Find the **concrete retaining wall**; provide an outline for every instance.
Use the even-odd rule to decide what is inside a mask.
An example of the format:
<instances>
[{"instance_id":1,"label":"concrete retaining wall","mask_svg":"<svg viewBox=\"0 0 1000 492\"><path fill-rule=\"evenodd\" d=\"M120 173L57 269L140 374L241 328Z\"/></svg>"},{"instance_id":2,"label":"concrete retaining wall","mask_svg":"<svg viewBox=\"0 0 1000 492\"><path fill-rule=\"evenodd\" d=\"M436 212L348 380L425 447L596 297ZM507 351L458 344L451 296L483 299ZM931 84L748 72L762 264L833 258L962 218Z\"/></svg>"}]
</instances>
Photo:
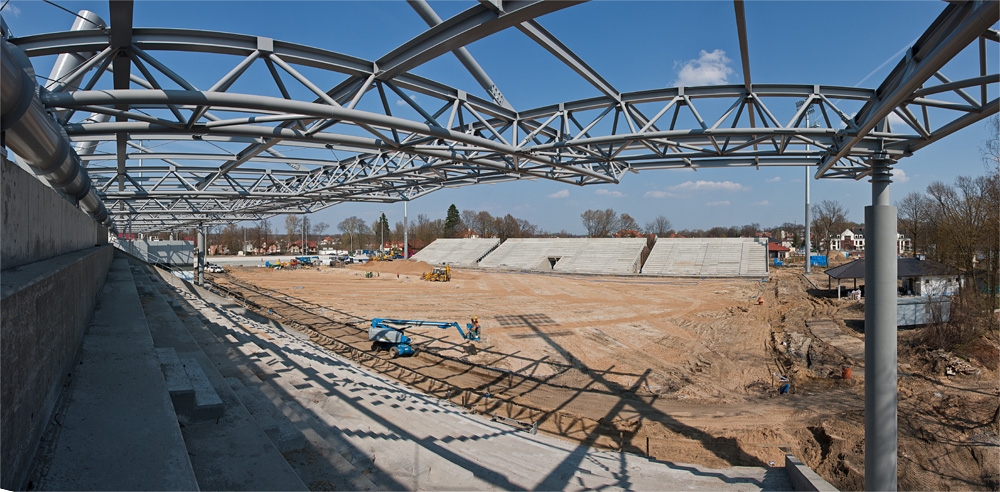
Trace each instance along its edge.
<instances>
[{"instance_id":1,"label":"concrete retaining wall","mask_svg":"<svg viewBox=\"0 0 1000 492\"><path fill-rule=\"evenodd\" d=\"M107 228L103 227L34 176L6 159L2 159L0 170L0 185L2 189L2 226L0 230L0 270L6 270L22 265L55 257L62 254L108 243Z\"/></svg>"},{"instance_id":2,"label":"concrete retaining wall","mask_svg":"<svg viewBox=\"0 0 1000 492\"><path fill-rule=\"evenodd\" d=\"M192 266L195 260L195 242L179 240L165 241L154 241L140 240L130 241L120 240L121 248L125 251L148 263L161 263L176 266Z\"/></svg>"},{"instance_id":3,"label":"concrete retaining wall","mask_svg":"<svg viewBox=\"0 0 1000 492\"><path fill-rule=\"evenodd\" d=\"M70 253L3 272L0 284L0 399L0 440L4 443L0 450L0 488L11 490L21 489L41 436L55 406L65 378L73 369L83 336L106 278L114 254L113 246L105 245Z\"/></svg>"}]
</instances>

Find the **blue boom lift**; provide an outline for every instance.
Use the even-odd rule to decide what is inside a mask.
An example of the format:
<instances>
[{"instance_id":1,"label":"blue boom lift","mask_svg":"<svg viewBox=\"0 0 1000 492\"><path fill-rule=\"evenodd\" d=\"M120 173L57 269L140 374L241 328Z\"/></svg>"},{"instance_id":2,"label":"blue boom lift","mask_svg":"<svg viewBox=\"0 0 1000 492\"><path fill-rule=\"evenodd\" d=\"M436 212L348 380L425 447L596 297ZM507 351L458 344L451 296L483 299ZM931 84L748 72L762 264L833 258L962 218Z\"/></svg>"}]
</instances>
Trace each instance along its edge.
<instances>
[{"instance_id":1,"label":"blue boom lift","mask_svg":"<svg viewBox=\"0 0 1000 492\"><path fill-rule=\"evenodd\" d=\"M369 330L369 338L372 342L372 351L388 350L391 357L408 356L415 354L416 350L412 347L410 338L403 333L404 329L420 326L429 326L443 329L456 328L464 340L479 341L480 337L478 326L467 324L468 332L464 331L458 323L415 320L409 320L373 318Z\"/></svg>"}]
</instances>

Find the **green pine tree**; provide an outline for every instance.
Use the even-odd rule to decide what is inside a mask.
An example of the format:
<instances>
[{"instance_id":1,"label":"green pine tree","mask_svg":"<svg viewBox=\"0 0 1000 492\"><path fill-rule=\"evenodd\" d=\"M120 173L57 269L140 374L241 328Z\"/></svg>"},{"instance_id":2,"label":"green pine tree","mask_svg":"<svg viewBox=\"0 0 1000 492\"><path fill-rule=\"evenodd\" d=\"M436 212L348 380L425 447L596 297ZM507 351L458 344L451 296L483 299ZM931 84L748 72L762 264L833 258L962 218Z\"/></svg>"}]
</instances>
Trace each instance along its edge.
<instances>
[{"instance_id":1,"label":"green pine tree","mask_svg":"<svg viewBox=\"0 0 1000 492\"><path fill-rule=\"evenodd\" d=\"M459 237L460 229L461 220L459 211L455 205L452 203L448 209L444 227L444 236L448 238Z\"/></svg>"}]
</instances>

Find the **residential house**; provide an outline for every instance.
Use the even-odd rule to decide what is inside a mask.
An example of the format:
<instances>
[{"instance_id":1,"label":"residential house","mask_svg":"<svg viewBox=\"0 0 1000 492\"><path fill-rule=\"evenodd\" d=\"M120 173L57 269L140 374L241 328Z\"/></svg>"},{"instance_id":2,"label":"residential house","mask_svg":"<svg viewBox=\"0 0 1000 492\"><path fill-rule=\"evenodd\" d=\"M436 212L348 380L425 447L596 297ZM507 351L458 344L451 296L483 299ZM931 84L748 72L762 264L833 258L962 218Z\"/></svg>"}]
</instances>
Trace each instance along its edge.
<instances>
[{"instance_id":1,"label":"residential house","mask_svg":"<svg viewBox=\"0 0 1000 492\"><path fill-rule=\"evenodd\" d=\"M782 261L786 258L791 248L786 247L779 243L775 242L768 242L768 255L769 259L776 259Z\"/></svg>"},{"instance_id":2,"label":"residential house","mask_svg":"<svg viewBox=\"0 0 1000 492\"><path fill-rule=\"evenodd\" d=\"M829 251L862 252L865 248L865 244L864 227L848 229L839 234L833 236L830 240ZM904 255L912 251L912 243L910 239L897 232L897 255Z\"/></svg>"}]
</instances>

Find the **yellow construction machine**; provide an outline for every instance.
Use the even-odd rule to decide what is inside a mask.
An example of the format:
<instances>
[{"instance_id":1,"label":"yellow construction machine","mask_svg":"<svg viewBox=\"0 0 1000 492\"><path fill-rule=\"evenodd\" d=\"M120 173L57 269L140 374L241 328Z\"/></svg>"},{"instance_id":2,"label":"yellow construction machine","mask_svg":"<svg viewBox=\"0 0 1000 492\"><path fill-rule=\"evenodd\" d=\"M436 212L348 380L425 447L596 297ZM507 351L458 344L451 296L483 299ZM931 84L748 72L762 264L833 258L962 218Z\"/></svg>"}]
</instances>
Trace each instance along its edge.
<instances>
[{"instance_id":1,"label":"yellow construction machine","mask_svg":"<svg viewBox=\"0 0 1000 492\"><path fill-rule=\"evenodd\" d=\"M450 266L445 266L443 267L437 267L433 268L432 272L424 273L421 277L423 280L432 281L446 282L451 280Z\"/></svg>"}]
</instances>

